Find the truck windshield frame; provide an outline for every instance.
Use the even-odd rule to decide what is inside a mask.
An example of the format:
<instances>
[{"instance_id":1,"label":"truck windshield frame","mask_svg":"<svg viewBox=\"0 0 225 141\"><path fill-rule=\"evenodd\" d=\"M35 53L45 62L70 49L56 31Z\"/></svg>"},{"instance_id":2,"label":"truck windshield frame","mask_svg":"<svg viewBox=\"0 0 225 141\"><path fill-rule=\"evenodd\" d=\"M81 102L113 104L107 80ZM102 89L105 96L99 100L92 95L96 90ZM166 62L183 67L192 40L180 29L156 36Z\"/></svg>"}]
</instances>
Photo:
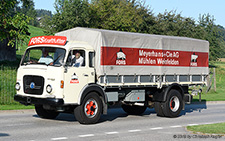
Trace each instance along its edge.
<instances>
[{"instance_id":1,"label":"truck windshield frame","mask_svg":"<svg viewBox=\"0 0 225 141\"><path fill-rule=\"evenodd\" d=\"M48 47L43 46L39 47L34 47L27 49L22 59L20 64L21 66L25 65L38 65L57 66L61 66L63 65L66 52L66 50L62 48L56 47Z\"/></svg>"}]
</instances>

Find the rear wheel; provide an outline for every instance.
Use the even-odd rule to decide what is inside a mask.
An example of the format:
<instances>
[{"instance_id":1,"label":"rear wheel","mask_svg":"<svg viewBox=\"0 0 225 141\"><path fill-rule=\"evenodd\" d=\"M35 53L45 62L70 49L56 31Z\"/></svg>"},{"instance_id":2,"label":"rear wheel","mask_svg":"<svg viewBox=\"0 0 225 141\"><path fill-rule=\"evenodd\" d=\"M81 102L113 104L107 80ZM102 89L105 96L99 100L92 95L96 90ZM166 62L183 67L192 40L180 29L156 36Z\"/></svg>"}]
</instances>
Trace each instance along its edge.
<instances>
[{"instance_id":1,"label":"rear wheel","mask_svg":"<svg viewBox=\"0 0 225 141\"><path fill-rule=\"evenodd\" d=\"M162 103L162 107L164 115L168 117L178 117L183 107L182 98L182 97L179 91L172 89L168 94L166 101L167 102Z\"/></svg>"},{"instance_id":2,"label":"rear wheel","mask_svg":"<svg viewBox=\"0 0 225 141\"><path fill-rule=\"evenodd\" d=\"M79 123L84 124L92 124L96 123L100 119L103 107L102 102L98 94L94 92L88 94L84 99L81 105L77 106L74 110L74 114L76 119L77 119Z\"/></svg>"},{"instance_id":3,"label":"rear wheel","mask_svg":"<svg viewBox=\"0 0 225 141\"><path fill-rule=\"evenodd\" d=\"M147 107L145 106L138 106L134 105L130 106L131 105L122 105L122 109L128 114L133 115L140 115L144 113Z\"/></svg>"},{"instance_id":4,"label":"rear wheel","mask_svg":"<svg viewBox=\"0 0 225 141\"><path fill-rule=\"evenodd\" d=\"M59 114L59 113L53 110L47 110L43 108L43 105L35 105L35 110L38 116L42 118L51 119L55 119Z\"/></svg>"}]
</instances>

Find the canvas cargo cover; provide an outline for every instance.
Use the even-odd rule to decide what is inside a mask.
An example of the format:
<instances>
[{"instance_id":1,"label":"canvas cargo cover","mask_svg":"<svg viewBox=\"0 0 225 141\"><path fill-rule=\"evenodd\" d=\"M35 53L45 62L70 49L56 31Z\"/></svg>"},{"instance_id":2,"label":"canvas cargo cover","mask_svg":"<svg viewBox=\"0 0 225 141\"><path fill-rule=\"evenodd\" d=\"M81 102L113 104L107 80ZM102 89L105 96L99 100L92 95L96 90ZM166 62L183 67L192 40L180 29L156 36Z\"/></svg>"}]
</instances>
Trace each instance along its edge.
<instances>
[{"instance_id":1,"label":"canvas cargo cover","mask_svg":"<svg viewBox=\"0 0 225 141\"><path fill-rule=\"evenodd\" d=\"M97 76L106 75L173 75L208 75L208 67L209 45L208 41L201 40L190 38L183 37L167 36L147 34L136 33L116 31L85 28L79 27L57 33L55 34L59 36L66 36L68 41L82 41L86 42L94 48L95 52L95 65Z\"/></svg>"}]
</instances>

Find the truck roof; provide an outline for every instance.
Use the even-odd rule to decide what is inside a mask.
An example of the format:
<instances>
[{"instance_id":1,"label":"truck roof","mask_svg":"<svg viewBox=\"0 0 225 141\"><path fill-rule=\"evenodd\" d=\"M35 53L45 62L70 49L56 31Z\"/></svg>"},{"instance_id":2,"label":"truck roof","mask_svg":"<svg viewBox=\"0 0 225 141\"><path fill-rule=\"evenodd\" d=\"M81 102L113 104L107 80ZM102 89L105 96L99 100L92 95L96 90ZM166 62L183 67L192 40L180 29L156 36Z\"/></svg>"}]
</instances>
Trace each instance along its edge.
<instances>
[{"instance_id":1,"label":"truck roof","mask_svg":"<svg viewBox=\"0 0 225 141\"><path fill-rule=\"evenodd\" d=\"M194 45L194 50L198 50L208 52L208 48L207 45L209 44L208 41L204 40L191 38L187 37L170 36L164 35L158 35L152 34L138 33L130 32L118 31L101 29L87 28L79 27L59 32L54 35L61 36L66 36L68 41L84 41L90 43L94 42L94 40L95 40L101 36L102 44L104 46L113 46L117 47L122 45L123 46L130 47L134 47L151 48L155 46L150 46L152 42L157 41L158 43L161 42L165 44L167 41L171 43L171 40L174 44L171 48L171 49L182 50L191 47ZM186 42L190 43L194 43L191 46L186 44ZM183 45L179 47L179 43ZM154 48L160 48L159 46L158 46ZM163 48L164 47L162 44L161 48ZM176 47L177 45L178 43L178 47ZM181 43L183 42L184 44Z\"/></svg>"}]
</instances>

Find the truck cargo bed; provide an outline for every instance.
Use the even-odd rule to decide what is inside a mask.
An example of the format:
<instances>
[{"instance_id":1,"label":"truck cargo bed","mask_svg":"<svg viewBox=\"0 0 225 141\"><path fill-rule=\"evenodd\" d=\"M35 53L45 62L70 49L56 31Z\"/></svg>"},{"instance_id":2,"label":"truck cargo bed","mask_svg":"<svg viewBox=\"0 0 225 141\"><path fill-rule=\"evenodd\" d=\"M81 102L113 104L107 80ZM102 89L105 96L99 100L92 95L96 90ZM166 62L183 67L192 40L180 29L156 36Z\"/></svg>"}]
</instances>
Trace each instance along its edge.
<instances>
[{"instance_id":1,"label":"truck cargo bed","mask_svg":"<svg viewBox=\"0 0 225 141\"><path fill-rule=\"evenodd\" d=\"M184 83L203 83L208 73L208 67L209 45L208 41L184 37L180 37L159 35L146 34L115 31L97 29L81 28L76 28L60 32L55 35L66 36L69 42L72 41L82 41L87 43L92 46L95 51L95 66L98 83L106 85L118 84L122 85L126 84L135 85L139 84L156 85L160 86L169 83L176 82L181 84Z\"/></svg>"}]
</instances>

